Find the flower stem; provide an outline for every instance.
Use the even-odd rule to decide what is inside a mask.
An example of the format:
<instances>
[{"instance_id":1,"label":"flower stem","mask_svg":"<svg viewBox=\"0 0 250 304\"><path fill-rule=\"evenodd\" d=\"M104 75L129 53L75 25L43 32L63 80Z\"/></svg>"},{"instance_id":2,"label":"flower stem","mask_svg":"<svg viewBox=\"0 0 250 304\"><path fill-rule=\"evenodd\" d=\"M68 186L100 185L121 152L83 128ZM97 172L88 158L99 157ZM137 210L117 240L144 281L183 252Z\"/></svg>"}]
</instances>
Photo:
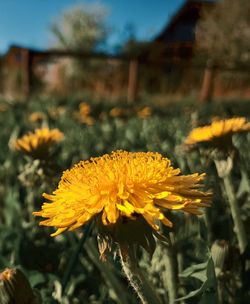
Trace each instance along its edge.
<instances>
[{"instance_id":1,"label":"flower stem","mask_svg":"<svg viewBox=\"0 0 250 304\"><path fill-rule=\"evenodd\" d=\"M161 301L155 292L153 288L146 278L145 275L141 269L139 268L136 256L132 249L128 247L120 247L119 249L119 253L123 270L129 282L134 289L140 299L142 304L159 304L162 302Z\"/></svg>"},{"instance_id":2,"label":"flower stem","mask_svg":"<svg viewBox=\"0 0 250 304\"><path fill-rule=\"evenodd\" d=\"M121 281L119 275L119 278L118 278L115 267L110 263L108 259L104 262L100 262L100 254L97 249L94 240L89 239L87 243L85 245L89 249L87 253L89 257L94 264L99 270L104 279L107 286L113 290L116 296L116 300L121 304L127 304L131 302L131 300L129 300L129 295L126 293L124 293L124 286Z\"/></svg>"},{"instance_id":3,"label":"flower stem","mask_svg":"<svg viewBox=\"0 0 250 304\"><path fill-rule=\"evenodd\" d=\"M242 219L241 218L240 209L234 193L233 184L232 179L230 175L227 175L223 177L224 186L227 194L230 207L233 220L234 224L234 231L235 231L239 246L240 252L243 253L247 245L247 238Z\"/></svg>"},{"instance_id":4,"label":"flower stem","mask_svg":"<svg viewBox=\"0 0 250 304\"><path fill-rule=\"evenodd\" d=\"M167 276L166 278L167 282L168 292L169 303L172 304L174 303L177 297L178 281L178 265L176 253L169 239L169 243L165 248L166 253L165 258L166 268L165 272Z\"/></svg>"},{"instance_id":5,"label":"flower stem","mask_svg":"<svg viewBox=\"0 0 250 304\"><path fill-rule=\"evenodd\" d=\"M204 217L205 225L207 229L207 240L210 245L212 244L213 238L212 226L212 222L210 214L210 210L206 209L204 211Z\"/></svg>"},{"instance_id":6,"label":"flower stem","mask_svg":"<svg viewBox=\"0 0 250 304\"><path fill-rule=\"evenodd\" d=\"M29 193L28 191L27 198L27 208L29 221L30 223L34 223L35 220L33 215L32 213L34 210L34 203L35 199L34 196L34 192L31 191L31 189L28 189Z\"/></svg>"},{"instance_id":7,"label":"flower stem","mask_svg":"<svg viewBox=\"0 0 250 304\"><path fill-rule=\"evenodd\" d=\"M90 224L88 224L85 228L85 230L82 235L75 249L67 267L65 271L64 275L62 279L62 293L64 293L68 282L72 272L73 271L78 259L79 255L84 243L86 240L89 234L90 230Z\"/></svg>"}]
</instances>

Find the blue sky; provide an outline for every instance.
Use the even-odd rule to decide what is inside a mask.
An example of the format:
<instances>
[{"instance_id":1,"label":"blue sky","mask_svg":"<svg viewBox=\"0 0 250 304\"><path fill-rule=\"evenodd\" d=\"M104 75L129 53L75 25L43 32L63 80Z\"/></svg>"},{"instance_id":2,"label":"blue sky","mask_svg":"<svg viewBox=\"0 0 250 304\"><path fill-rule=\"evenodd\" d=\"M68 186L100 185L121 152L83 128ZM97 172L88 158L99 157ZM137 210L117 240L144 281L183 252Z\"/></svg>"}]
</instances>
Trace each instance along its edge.
<instances>
[{"instance_id":1,"label":"blue sky","mask_svg":"<svg viewBox=\"0 0 250 304\"><path fill-rule=\"evenodd\" d=\"M50 46L51 42L50 26L55 18L65 9L73 5L81 3L96 3L96 1L87 0L83 1L79 0L0 0L0 53L5 52L10 44L16 44L43 49L45 49ZM178 8L185 0L103 0L98 2L108 6L110 12L106 22L114 29L107 43L112 46L118 43L122 40L122 35L125 25L130 23L134 25L138 39L149 39L159 32Z\"/></svg>"}]
</instances>

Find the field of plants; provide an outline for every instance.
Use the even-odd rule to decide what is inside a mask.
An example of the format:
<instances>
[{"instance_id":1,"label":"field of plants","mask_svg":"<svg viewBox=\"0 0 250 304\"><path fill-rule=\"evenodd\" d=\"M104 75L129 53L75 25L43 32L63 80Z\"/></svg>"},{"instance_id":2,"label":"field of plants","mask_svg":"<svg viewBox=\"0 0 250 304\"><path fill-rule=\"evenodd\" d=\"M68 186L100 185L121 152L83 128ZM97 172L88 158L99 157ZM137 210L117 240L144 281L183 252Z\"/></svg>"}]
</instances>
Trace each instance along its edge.
<instances>
[{"instance_id":1,"label":"field of plants","mask_svg":"<svg viewBox=\"0 0 250 304\"><path fill-rule=\"evenodd\" d=\"M137 104L129 106L122 103L114 105L103 102L96 103L87 99L61 100L52 98L48 100L17 101L13 102L0 101L0 138L1 142L0 159L0 268L19 269L28 280L29 284L22 275L9 272L0 274L0 304L15 303L21 304L50 303L79 304L83 303L96 304L171 303L203 304L220 303L239 304L250 303L250 248L249 244L250 222L250 155L249 151L250 133L245 129L229 128L229 136L218 136L201 145L188 147L183 144L193 128L210 124L221 119L244 117L250 122L250 103L246 101L216 102L206 105L199 105L189 102L163 106ZM157 152L170 160L173 167L181 169L181 174L207 173L200 190L213 192L210 206L202 209L203 215L198 216L179 210L164 210L164 214L173 224L172 228L160 224L160 230L155 236L147 225L144 232L137 224L139 216L135 215L123 236L128 242L132 239L136 260L129 272L121 260L116 239L110 244L102 242L97 222L92 220L73 231L66 231L54 237L49 236L56 231L54 227L38 226L42 218L34 216L33 212L40 211L43 203L48 200L43 197L43 193L51 194L57 187L63 172L82 160L98 157L116 150L123 150L131 152ZM46 141L41 143L42 148L34 153L22 142L18 144L17 139L39 128L59 129L62 137L46 147ZM150 234L141 241L138 234ZM34 147L40 143L33 141Z\"/></svg>"}]
</instances>

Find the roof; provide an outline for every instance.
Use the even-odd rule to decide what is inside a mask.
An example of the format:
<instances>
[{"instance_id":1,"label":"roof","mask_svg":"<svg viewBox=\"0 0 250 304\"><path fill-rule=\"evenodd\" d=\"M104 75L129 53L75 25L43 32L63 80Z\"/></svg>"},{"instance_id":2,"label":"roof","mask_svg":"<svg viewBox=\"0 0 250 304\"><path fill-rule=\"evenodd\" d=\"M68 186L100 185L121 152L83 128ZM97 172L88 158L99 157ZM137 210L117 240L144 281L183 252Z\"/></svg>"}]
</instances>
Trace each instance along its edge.
<instances>
[{"instance_id":1,"label":"roof","mask_svg":"<svg viewBox=\"0 0 250 304\"><path fill-rule=\"evenodd\" d=\"M186 21L191 28L195 26L196 23L200 16L201 9L205 7L211 7L218 1L214 0L186 0L184 3L159 34L155 37L154 41L161 41L163 40L168 42L168 38L167 36L172 32L174 28L177 24L182 22L183 24L183 20L186 19ZM183 27L182 31L184 32L185 30Z\"/></svg>"}]
</instances>

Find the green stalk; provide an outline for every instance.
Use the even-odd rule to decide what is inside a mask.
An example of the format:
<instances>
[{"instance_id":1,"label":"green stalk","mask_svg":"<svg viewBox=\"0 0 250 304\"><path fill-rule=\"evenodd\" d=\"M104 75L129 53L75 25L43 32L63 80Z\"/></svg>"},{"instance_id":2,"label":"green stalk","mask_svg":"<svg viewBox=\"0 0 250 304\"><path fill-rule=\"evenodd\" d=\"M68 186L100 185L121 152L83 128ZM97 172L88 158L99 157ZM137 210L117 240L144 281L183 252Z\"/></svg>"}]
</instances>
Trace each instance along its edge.
<instances>
[{"instance_id":1,"label":"green stalk","mask_svg":"<svg viewBox=\"0 0 250 304\"><path fill-rule=\"evenodd\" d=\"M134 289L136 293L141 301L142 304L159 304L162 302L161 301L155 292L154 288L146 278L145 275L141 269L139 268L137 259L135 254L132 249L128 247L124 248L119 247L119 253L123 270L129 282Z\"/></svg>"},{"instance_id":2,"label":"green stalk","mask_svg":"<svg viewBox=\"0 0 250 304\"><path fill-rule=\"evenodd\" d=\"M214 239L212 229L212 224L211 226L212 221L211 220L210 212L206 207L203 212L204 213L204 217L205 223L207 230L207 236L209 244L211 244L213 239ZM190 157L187 157L187 162L190 172L196 172L196 167L193 161ZM206 168L205 157L204 159L199 151L199 155L201 163L204 168Z\"/></svg>"},{"instance_id":3,"label":"green stalk","mask_svg":"<svg viewBox=\"0 0 250 304\"><path fill-rule=\"evenodd\" d=\"M172 244L170 238L169 238L167 246L162 246L164 263L165 265L164 277L163 277L166 284L168 290L168 294L169 304L174 304L177 297L178 283L178 263L176 253Z\"/></svg>"},{"instance_id":4,"label":"green stalk","mask_svg":"<svg viewBox=\"0 0 250 304\"><path fill-rule=\"evenodd\" d=\"M35 221L35 219L33 215L33 212L35 208L34 209L35 196L33 190L34 189L28 188L27 187L28 194L27 192L27 197L26 201L27 205L27 209L28 213L29 223L34 223Z\"/></svg>"},{"instance_id":5,"label":"green stalk","mask_svg":"<svg viewBox=\"0 0 250 304\"><path fill-rule=\"evenodd\" d=\"M62 293L64 293L66 288L72 272L78 260L79 255L83 247L83 245L87 238L89 234L90 230L90 224L88 224L85 228L85 230L82 235L76 247L74 252L70 259L69 263L64 273L64 275L62 279Z\"/></svg>"},{"instance_id":6,"label":"green stalk","mask_svg":"<svg viewBox=\"0 0 250 304\"><path fill-rule=\"evenodd\" d=\"M126 304L130 303L128 296L124 291L124 287L122 283L115 273L115 269L114 269L113 265L110 264L109 260L108 260L104 262L100 262L100 255L93 240L89 240L85 245L85 246L90 249L86 252L92 261L100 271L100 272L108 287L113 290L116 296L116 301L120 304Z\"/></svg>"},{"instance_id":7,"label":"green stalk","mask_svg":"<svg viewBox=\"0 0 250 304\"><path fill-rule=\"evenodd\" d=\"M209 244L211 245L213 240L212 225L212 220L210 214L210 209L209 211L206 207L204 211L204 217L205 225L207 229L207 239Z\"/></svg>"},{"instance_id":8,"label":"green stalk","mask_svg":"<svg viewBox=\"0 0 250 304\"><path fill-rule=\"evenodd\" d=\"M170 304L174 304L175 301L177 297L177 288L178 282L177 284L178 279L177 274L177 264L175 252L173 250L172 245L170 248L169 245L166 249L167 253L166 260L167 264L166 271L168 272L167 279L168 290L169 302Z\"/></svg>"},{"instance_id":9,"label":"green stalk","mask_svg":"<svg viewBox=\"0 0 250 304\"><path fill-rule=\"evenodd\" d=\"M228 200L234 224L234 230L238 241L240 252L243 253L247 245L247 237L243 222L241 218L241 214L239 206L234 192L233 183L230 174L227 175L222 177Z\"/></svg>"}]
</instances>

